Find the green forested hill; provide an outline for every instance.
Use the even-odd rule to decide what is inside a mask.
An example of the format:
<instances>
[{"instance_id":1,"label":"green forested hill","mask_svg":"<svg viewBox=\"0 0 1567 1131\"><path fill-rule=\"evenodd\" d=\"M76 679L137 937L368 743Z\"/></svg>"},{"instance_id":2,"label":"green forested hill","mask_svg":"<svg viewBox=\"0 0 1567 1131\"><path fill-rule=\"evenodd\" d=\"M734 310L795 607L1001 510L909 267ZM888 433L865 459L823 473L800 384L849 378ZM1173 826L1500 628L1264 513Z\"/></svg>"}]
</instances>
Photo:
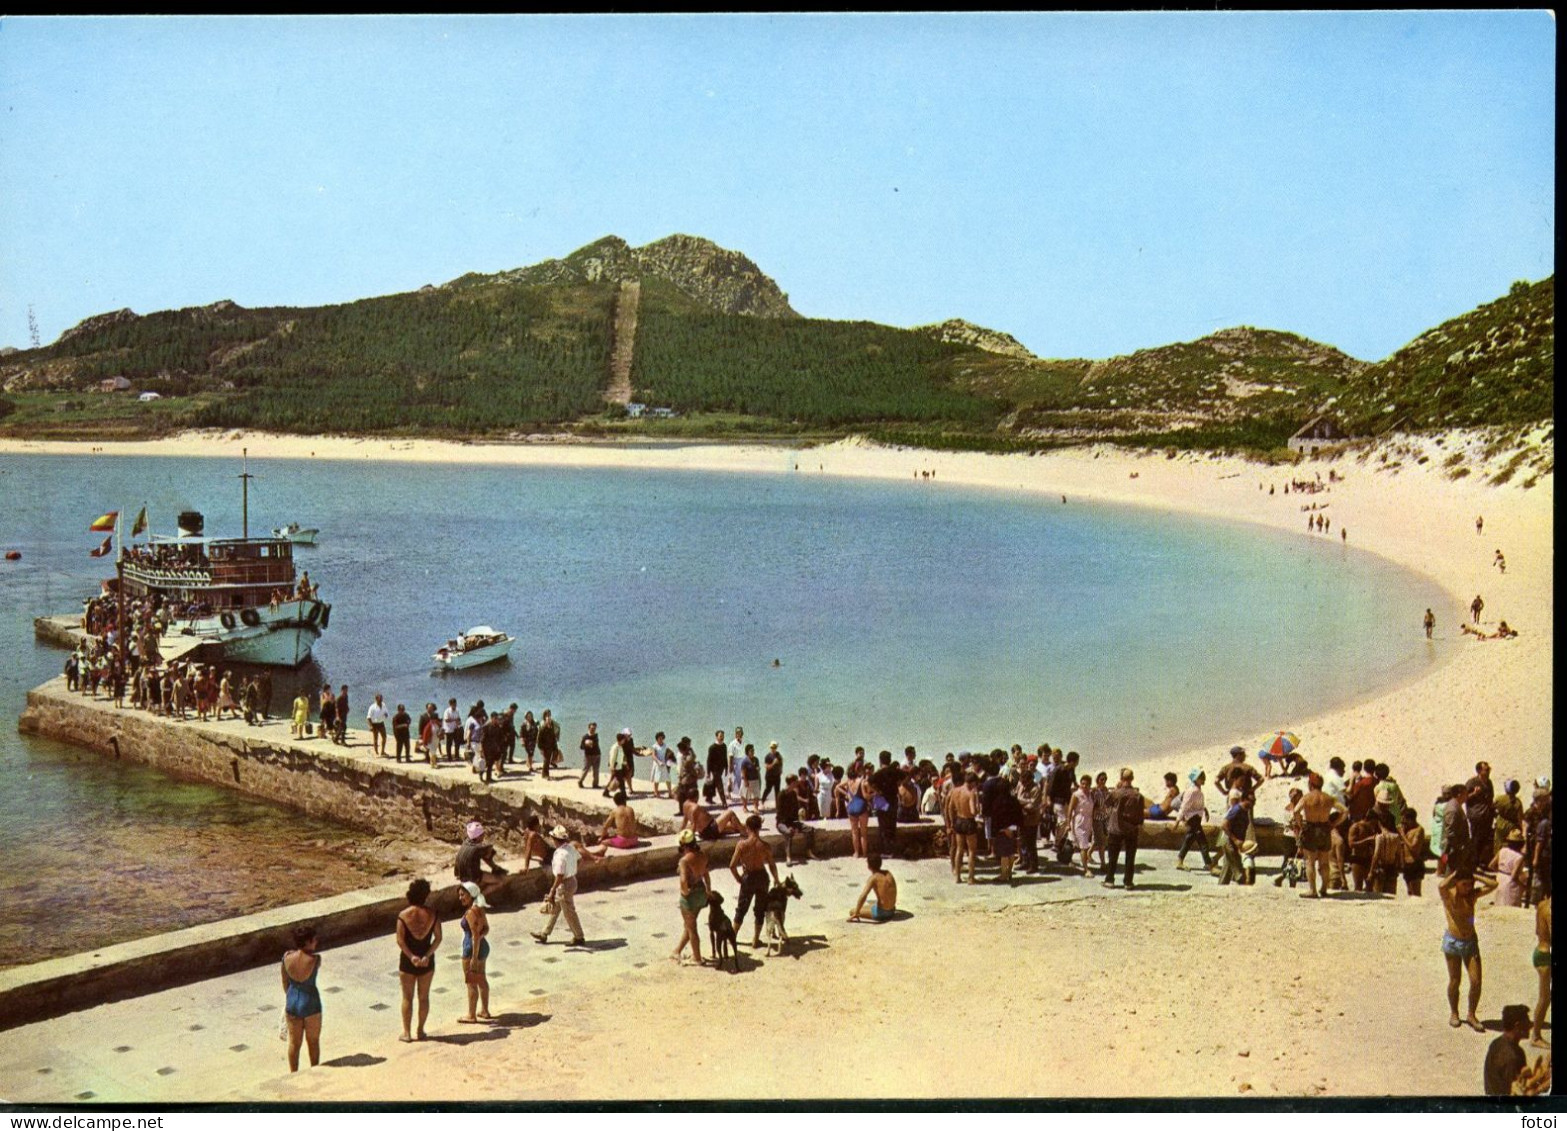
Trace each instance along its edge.
<instances>
[{"instance_id":1,"label":"green forested hill","mask_svg":"<svg viewBox=\"0 0 1567 1131\"><path fill-rule=\"evenodd\" d=\"M139 316L127 310L91 317L46 347L0 355L0 434L81 438L155 434L188 427L262 428L282 431L494 436L549 429L713 436L871 433L881 439L937 446L1028 447L1095 439L1168 447L1277 449L1304 421L1328 411L1354 434L1548 421L1554 412L1554 278L1515 286L1510 294L1429 331L1384 361L1371 365L1291 333L1242 327L1105 360L1035 358L1010 336L957 320L915 329L799 317L777 285L744 256L695 237L673 236L636 249L610 236L560 259L493 275L469 275L439 287L323 307L246 309L229 302ZM641 280L631 371L633 399L676 412L676 419L632 419L606 402L614 309L622 282ZM100 393L98 383L113 376L164 399L142 404L130 393Z\"/></svg>"},{"instance_id":2,"label":"green forested hill","mask_svg":"<svg viewBox=\"0 0 1567 1131\"><path fill-rule=\"evenodd\" d=\"M649 403L689 411L721 412L774 418L784 422L831 426L898 421L926 423L941 421L969 427L990 427L1002 413L995 401L959 388L954 379L959 363L977 352L974 348L936 341L927 334L870 323L802 319L760 319L696 309L667 284L645 283L631 380L639 398Z\"/></svg>"},{"instance_id":3,"label":"green forested hill","mask_svg":"<svg viewBox=\"0 0 1567 1131\"><path fill-rule=\"evenodd\" d=\"M1339 396L1335 409L1355 431L1376 434L1395 429L1414 430L1495 425L1525 425L1554 418L1554 276L1532 283L1516 282L1507 295L1431 329L1383 361L1371 366Z\"/></svg>"}]
</instances>

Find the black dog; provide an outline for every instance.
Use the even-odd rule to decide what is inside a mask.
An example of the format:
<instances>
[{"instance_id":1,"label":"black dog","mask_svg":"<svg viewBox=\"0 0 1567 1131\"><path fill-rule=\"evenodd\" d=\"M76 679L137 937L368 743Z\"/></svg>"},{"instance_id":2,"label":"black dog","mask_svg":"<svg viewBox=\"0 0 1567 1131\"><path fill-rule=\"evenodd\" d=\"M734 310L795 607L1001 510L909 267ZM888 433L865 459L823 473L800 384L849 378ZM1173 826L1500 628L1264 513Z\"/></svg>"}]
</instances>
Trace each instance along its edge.
<instances>
[{"instance_id":1,"label":"black dog","mask_svg":"<svg viewBox=\"0 0 1567 1131\"><path fill-rule=\"evenodd\" d=\"M715 968L721 968L726 953L728 954L733 972L738 973L738 957L734 924L727 914L722 910L723 895L715 891L710 891L708 899L708 922L711 948L714 958Z\"/></svg>"},{"instance_id":2,"label":"black dog","mask_svg":"<svg viewBox=\"0 0 1567 1131\"><path fill-rule=\"evenodd\" d=\"M781 954L787 948L789 940L785 926L789 898L801 899L802 892L792 874L787 875L782 883L774 886L762 897L764 913L764 933L767 939L766 955Z\"/></svg>"}]
</instances>

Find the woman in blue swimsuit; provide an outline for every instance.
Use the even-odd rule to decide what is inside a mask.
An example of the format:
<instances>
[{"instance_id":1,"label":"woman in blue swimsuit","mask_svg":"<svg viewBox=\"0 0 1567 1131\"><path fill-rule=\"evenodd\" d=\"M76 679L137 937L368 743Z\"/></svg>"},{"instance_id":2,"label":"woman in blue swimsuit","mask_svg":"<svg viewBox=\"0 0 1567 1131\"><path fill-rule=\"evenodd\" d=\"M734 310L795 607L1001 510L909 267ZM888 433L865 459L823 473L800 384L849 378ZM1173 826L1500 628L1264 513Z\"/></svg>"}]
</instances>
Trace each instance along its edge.
<instances>
[{"instance_id":1,"label":"woman in blue swimsuit","mask_svg":"<svg viewBox=\"0 0 1567 1131\"><path fill-rule=\"evenodd\" d=\"M475 1023L493 1020L488 1004L489 987L485 967L490 951L487 935L489 928L486 910L489 906L478 885L472 882L465 882L459 885L458 898L464 912L460 922L463 934L461 958L467 987L468 1015L457 1020L463 1023Z\"/></svg>"},{"instance_id":2,"label":"woman in blue swimsuit","mask_svg":"<svg viewBox=\"0 0 1567 1131\"><path fill-rule=\"evenodd\" d=\"M316 980L320 965L315 928L301 925L293 930L295 949L285 952L281 964L282 983L285 990L285 1013L287 1028L287 1054L290 1072L298 1072L301 1042L307 1043L311 1067L318 1066L320 1059L320 1033L322 1017L322 1003Z\"/></svg>"}]
</instances>

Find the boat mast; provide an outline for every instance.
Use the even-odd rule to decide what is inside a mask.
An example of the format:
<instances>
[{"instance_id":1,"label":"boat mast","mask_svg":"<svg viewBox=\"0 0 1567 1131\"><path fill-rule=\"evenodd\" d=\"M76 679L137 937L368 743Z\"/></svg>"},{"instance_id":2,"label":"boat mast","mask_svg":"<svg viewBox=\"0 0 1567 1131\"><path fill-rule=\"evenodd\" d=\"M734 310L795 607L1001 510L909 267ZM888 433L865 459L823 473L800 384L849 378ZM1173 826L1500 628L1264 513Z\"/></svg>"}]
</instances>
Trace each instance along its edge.
<instances>
[{"instance_id":1,"label":"boat mast","mask_svg":"<svg viewBox=\"0 0 1567 1131\"><path fill-rule=\"evenodd\" d=\"M242 481L242 537L248 541L248 482L252 477L248 472L248 448L242 448L242 455L244 471L239 477Z\"/></svg>"}]
</instances>

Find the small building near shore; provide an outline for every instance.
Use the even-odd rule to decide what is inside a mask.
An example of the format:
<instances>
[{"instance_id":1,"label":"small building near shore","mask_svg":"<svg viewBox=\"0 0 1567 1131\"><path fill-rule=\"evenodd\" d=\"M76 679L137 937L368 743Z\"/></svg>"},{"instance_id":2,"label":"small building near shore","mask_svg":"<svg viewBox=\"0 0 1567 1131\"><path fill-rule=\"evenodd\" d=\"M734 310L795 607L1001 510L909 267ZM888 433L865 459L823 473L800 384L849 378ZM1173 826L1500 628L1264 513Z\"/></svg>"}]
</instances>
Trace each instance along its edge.
<instances>
[{"instance_id":1,"label":"small building near shore","mask_svg":"<svg viewBox=\"0 0 1567 1131\"><path fill-rule=\"evenodd\" d=\"M129 391L132 387L131 381L122 375L117 375L99 382L99 391L106 393Z\"/></svg>"},{"instance_id":2,"label":"small building near shore","mask_svg":"<svg viewBox=\"0 0 1567 1131\"><path fill-rule=\"evenodd\" d=\"M1325 415L1316 417L1291 436L1288 442L1289 449L1297 454L1314 456L1323 449L1345 443L1351 439L1331 417Z\"/></svg>"}]
</instances>

